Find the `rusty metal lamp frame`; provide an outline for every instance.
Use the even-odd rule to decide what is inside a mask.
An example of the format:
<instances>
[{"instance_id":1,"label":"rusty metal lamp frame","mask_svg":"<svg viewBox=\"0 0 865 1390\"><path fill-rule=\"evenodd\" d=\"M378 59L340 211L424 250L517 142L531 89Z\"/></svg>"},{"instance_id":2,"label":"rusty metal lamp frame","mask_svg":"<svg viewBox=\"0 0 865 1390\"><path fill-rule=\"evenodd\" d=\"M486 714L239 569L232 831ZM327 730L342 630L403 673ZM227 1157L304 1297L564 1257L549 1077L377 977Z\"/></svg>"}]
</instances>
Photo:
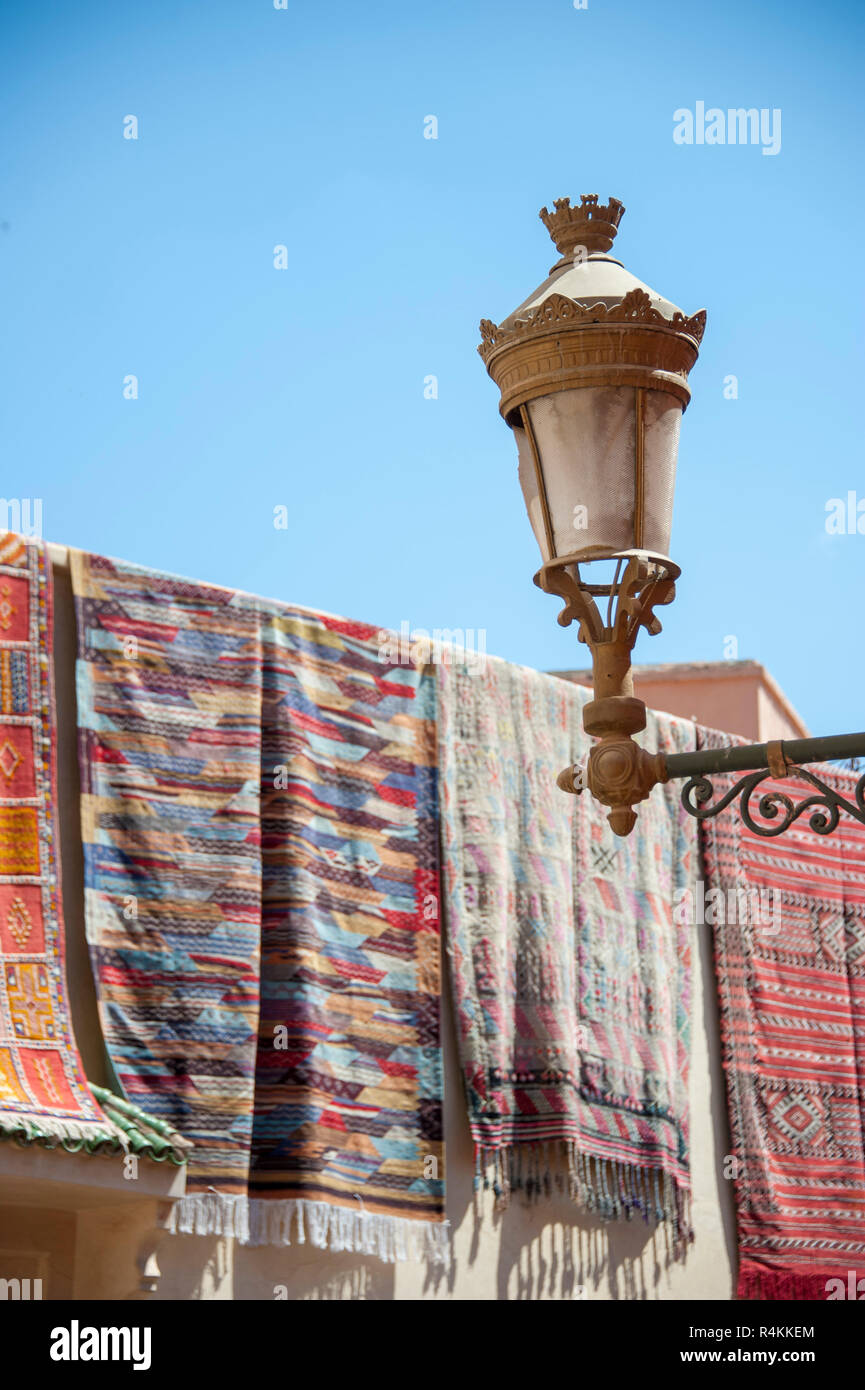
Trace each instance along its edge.
<instances>
[{"instance_id":1,"label":"rusty metal lamp frame","mask_svg":"<svg viewBox=\"0 0 865 1390\"><path fill-rule=\"evenodd\" d=\"M669 756L644 750L632 737L646 727L646 705L634 696L630 656L641 626L653 635L662 629L654 610L673 601L680 570L670 558L643 548L645 489L643 446L643 409L645 390L663 390L686 407L690 398L687 375L696 360L705 325L705 313L662 315L643 289L633 289L619 302L584 302L552 291L545 300L501 325L482 319L479 352L501 392L500 411L507 424L521 424L531 445L548 556L534 580L541 589L564 599L559 624L578 623L578 637L592 653L594 697L582 710L585 732L596 739L585 768L575 764L558 775L557 786L575 794L587 789L609 809L608 820L616 835L628 835L638 819L633 806L650 795L654 785L683 777L682 806L700 822L716 816L738 799L742 820L756 835L775 838L807 813L811 830L825 836L836 828L843 812L865 825L865 774L859 779L850 801L802 764L865 756L865 732L824 738L772 742ZM635 393L636 440L632 550L615 551L596 546L557 556L543 470L526 406L536 397L581 386L632 387ZM550 274L564 266L578 244L590 254L608 252L625 208L615 199L600 207L596 195L584 195L579 208L562 199L540 213L562 258ZM762 823L754 818L751 801L765 779L795 778L804 784L809 794L797 801L779 790L766 791L758 801ZM583 570L597 560L616 561L616 573L609 584L591 583ZM747 773L716 799L711 775ZM606 599L606 612L598 608L597 599Z\"/></svg>"},{"instance_id":2,"label":"rusty metal lamp frame","mask_svg":"<svg viewBox=\"0 0 865 1390\"><path fill-rule=\"evenodd\" d=\"M586 733L599 739L590 754L585 783L581 771L566 768L556 780L562 791L581 792L584 785L611 810L608 819L616 834L628 835L637 820L631 804L647 796L656 782L665 780L663 755L646 753L631 737L646 727L646 705L632 694L631 653L641 625L652 635L662 629L654 608L671 602L675 595L675 580L681 572L671 560L636 550L616 554L601 552L590 558L617 561L611 584L591 584L580 571L587 558L584 552L546 563L535 577L536 584L546 592L557 594L566 601L557 621L563 626L578 621L578 637L592 652L594 699L583 707L583 722ZM607 598L606 614L602 616L595 599Z\"/></svg>"},{"instance_id":3,"label":"rusty metal lamp frame","mask_svg":"<svg viewBox=\"0 0 865 1390\"><path fill-rule=\"evenodd\" d=\"M680 799L686 811L700 822L715 817L737 800L742 821L757 835L768 839L781 835L806 813L812 831L826 836L837 828L842 812L865 825L865 774L857 781L851 802L802 764L865 757L865 732L816 738L772 742L670 755L648 753L631 736L646 727L646 705L633 696L630 654L641 626L654 636L662 627L653 609L672 602L680 569L668 560L637 551L615 555L602 551L590 558L618 561L611 584L592 584L579 572L587 557L584 552L543 565L534 578L537 586L566 600L557 621L563 626L579 622L578 636L592 651L594 698L583 707L585 732L598 738L585 768L577 764L562 771L556 783L564 791L578 794L586 789L611 808L608 819L616 834L628 835L637 820L632 805L648 796L655 784L686 778ZM759 797L756 820L751 801L764 781L790 778L800 780L811 793L798 799L773 789ZM748 773L716 798L711 778L738 772ZM607 599L605 615L597 606L596 599Z\"/></svg>"}]
</instances>

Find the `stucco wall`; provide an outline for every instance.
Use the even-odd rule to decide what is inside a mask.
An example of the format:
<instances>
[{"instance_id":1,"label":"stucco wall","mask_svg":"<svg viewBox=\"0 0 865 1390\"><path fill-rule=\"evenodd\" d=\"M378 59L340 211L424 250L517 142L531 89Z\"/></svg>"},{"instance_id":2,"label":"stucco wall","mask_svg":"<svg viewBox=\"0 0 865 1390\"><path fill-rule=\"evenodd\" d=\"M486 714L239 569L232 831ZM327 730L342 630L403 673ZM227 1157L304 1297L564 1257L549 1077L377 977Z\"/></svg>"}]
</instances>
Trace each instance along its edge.
<instances>
[{"instance_id":1,"label":"stucco wall","mask_svg":"<svg viewBox=\"0 0 865 1390\"><path fill-rule=\"evenodd\" d=\"M723 1156L728 1151L725 1100L719 1061L718 1030L708 928L695 928L691 1100L694 1243L684 1264L668 1264L663 1235L654 1235L641 1222L601 1224L561 1197L532 1206L516 1198L505 1214L494 1213L491 1193L472 1194L473 1158L456 1056L453 1021L446 992L444 1014L448 1218L451 1222L454 1257L449 1272L410 1265L386 1266L375 1260L315 1250L311 1247L248 1249L214 1238L165 1236L159 1248L160 1279L155 1297L179 1299L216 1298L262 1299L349 1298L407 1299L622 1298L728 1299L731 1295L734 1230L731 1184L723 1179ZM76 1032L91 1077L103 1079L105 1063L84 936L77 770L75 761L74 636L71 590L61 551L54 551L57 610L56 660L61 779L59 788L70 988ZM130 1269L141 1240L140 1215L125 1215L107 1200L104 1210L91 1208L78 1216L75 1285L77 1297L109 1298L128 1295Z\"/></svg>"}]
</instances>

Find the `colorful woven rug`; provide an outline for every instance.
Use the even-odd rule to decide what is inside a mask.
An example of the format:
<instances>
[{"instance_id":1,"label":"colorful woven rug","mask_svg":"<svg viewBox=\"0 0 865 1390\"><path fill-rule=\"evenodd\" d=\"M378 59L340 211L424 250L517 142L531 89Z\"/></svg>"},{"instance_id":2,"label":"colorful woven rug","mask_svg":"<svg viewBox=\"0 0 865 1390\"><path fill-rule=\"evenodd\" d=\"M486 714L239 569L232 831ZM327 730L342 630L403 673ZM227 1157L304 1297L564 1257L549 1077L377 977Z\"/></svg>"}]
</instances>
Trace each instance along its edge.
<instances>
[{"instance_id":1,"label":"colorful woven rug","mask_svg":"<svg viewBox=\"0 0 865 1390\"><path fill-rule=\"evenodd\" d=\"M702 838L707 905L713 889L715 950L737 1209L740 1261L738 1296L745 1299L862 1299L865 1286L865 1228L865 828L844 814L832 834L821 836L810 827L807 813L777 839L759 838L742 821L737 802L703 825ZM766 792L784 793L797 803L814 792L805 782L766 780L753 800L752 811ZM823 765L811 769L825 782L852 801L856 775ZM722 747L743 741L700 728L700 747ZM712 778L718 799L732 779ZM756 814L757 823L773 824Z\"/></svg>"},{"instance_id":2,"label":"colorful woven rug","mask_svg":"<svg viewBox=\"0 0 865 1390\"><path fill-rule=\"evenodd\" d=\"M380 659L378 631L89 556L77 556L73 568L81 635L79 697L88 921L109 1051L132 1099L171 1122L195 1144L186 1197L173 1207L172 1229L203 1234L226 1233L250 1243L304 1242L393 1259L446 1256L439 1007L440 989L433 680L410 664L397 668Z\"/></svg>"},{"instance_id":3,"label":"colorful woven rug","mask_svg":"<svg viewBox=\"0 0 865 1390\"><path fill-rule=\"evenodd\" d=\"M440 960L434 679L411 666L382 663L376 629L272 606L263 612L262 817L262 995L250 1194L251 1241L287 1242L294 1230L317 1245L374 1253L384 1258L446 1258L440 1021Z\"/></svg>"},{"instance_id":4,"label":"colorful woven rug","mask_svg":"<svg viewBox=\"0 0 865 1390\"><path fill-rule=\"evenodd\" d=\"M482 664L439 665L443 861L446 911L461 1057L477 1161L477 1181L491 1182L502 1203L514 1188L536 1197L557 1185L604 1218L638 1213L666 1224L679 1254L689 1237L688 1087L691 929L672 920L677 895L694 887L697 829L681 808L675 786L657 787L639 807L638 826L628 839L616 839L594 799L559 793L554 778L568 763L585 762L590 744L582 729L581 708L591 694L577 685L489 658ZM671 752L694 748L692 724L649 713L645 746Z\"/></svg>"},{"instance_id":5,"label":"colorful woven rug","mask_svg":"<svg viewBox=\"0 0 865 1390\"><path fill-rule=\"evenodd\" d=\"M89 1091L71 1029L65 981L63 927L56 813L56 731L51 655L53 642L53 602L50 569L45 545L5 533L0 536L0 1134L28 1142L60 1143L73 1150L86 1144L116 1146L116 1137Z\"/></svg>"},{"instance_id":6,"label":"colorful woven rug","mask_svg":"<svg viewBox=\"0 0 865 1390\"><path fill-rule=\"evenodd\" d=\"M106 1045L127 1096L195 1144L186 1191L246 1195L248 1180L258 1008L261 870L258 810L261 657L257 617L222 590L70 551L79 630L78 707L87 926Z\"/></svg>"}]
</instances>

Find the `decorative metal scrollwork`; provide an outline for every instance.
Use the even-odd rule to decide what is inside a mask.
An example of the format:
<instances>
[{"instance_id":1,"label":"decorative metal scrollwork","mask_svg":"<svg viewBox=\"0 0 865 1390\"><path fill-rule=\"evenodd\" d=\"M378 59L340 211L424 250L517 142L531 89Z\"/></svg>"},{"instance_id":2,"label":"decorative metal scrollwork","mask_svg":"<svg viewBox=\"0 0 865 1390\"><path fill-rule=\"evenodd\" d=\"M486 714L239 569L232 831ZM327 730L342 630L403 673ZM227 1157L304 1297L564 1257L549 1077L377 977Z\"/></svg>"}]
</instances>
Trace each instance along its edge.
<instances>
[{"instance_id":1,"label":"decorative metal scrollwork","mask_svg":"<svg viewBox=\"0 0 865 1390\"><path fill-rule=\"evenodd\" d=\"M790 767L787 774L811 784L818 792L796 803L785 793L777 790L765 793L760 799L757 810L764 821L774 821L779 817L778 824L761 824L755 821L750 802L758 786L773 775L766 767L750 773L728 789L718 801L708 805L715 793L715 787L706 775L689 778L682 790L682 804L689 814L701 821L719 815L738 795L743 822L758 836L769 838L780 835L805 813L810 811L809 824L814 833L828 835L837 828L842 810L865 825L865 774L860 778L854 790L855 804L834 790L805 768Z\"/></svg>"}]
</instances>

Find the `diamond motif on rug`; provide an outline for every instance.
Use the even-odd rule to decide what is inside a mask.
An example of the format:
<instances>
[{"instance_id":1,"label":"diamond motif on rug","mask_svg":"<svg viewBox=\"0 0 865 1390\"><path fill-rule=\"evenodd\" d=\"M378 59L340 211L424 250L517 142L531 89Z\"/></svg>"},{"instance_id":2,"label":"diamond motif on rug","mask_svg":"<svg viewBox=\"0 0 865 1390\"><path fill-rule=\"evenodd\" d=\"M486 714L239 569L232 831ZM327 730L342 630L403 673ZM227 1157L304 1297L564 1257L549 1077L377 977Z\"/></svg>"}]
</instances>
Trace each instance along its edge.
<instances>
[{"instance_id":1,"label":"diamond motif on rug","mask_svg":"<svg viewBox=\"0 0 865 1390\"><path fill-rule=\"evenodd\" d=\"M30 936L33 925L31 916L25 904L20 897L15 897L10 906L7 916L7 928L18 946L23 949Z\"/></svg>"},{"instance_id":2,"label":"diamond motif on rug","mask_svg":"<svg viewBox=\"0 0 865 1390\"><path fill-rule=\"evenodd\" d=\"M812 1140L821 1128L822 1117L817 1108L805 1097L795 1095L790 1097L776 1108L775 1117L779 1129L790 1137L799 1140Z\"/></svg>"},{"instance_id":3,"label":"diamond motif on rug","mask_svg":"<svg viewBox=\"0 0 865 1390\"><path fill-rule=\"evenodd\" d=\"M7 781L11 780L22 761L22 757L17 748L7 739L0 749L0 768Z\"/></svg>"},{"instance_id":4,"label":"diamond motif on rug","mask_svg":"<svg viewBox=\"0 0 865 1390\"><path fill-rule=\"evenodd\" d=\"M10 587L5 583L0 586L0 626L4 631L8 631L16 611L15 607L12 603L10 597Z\"/></svg>"}]
</instances>

